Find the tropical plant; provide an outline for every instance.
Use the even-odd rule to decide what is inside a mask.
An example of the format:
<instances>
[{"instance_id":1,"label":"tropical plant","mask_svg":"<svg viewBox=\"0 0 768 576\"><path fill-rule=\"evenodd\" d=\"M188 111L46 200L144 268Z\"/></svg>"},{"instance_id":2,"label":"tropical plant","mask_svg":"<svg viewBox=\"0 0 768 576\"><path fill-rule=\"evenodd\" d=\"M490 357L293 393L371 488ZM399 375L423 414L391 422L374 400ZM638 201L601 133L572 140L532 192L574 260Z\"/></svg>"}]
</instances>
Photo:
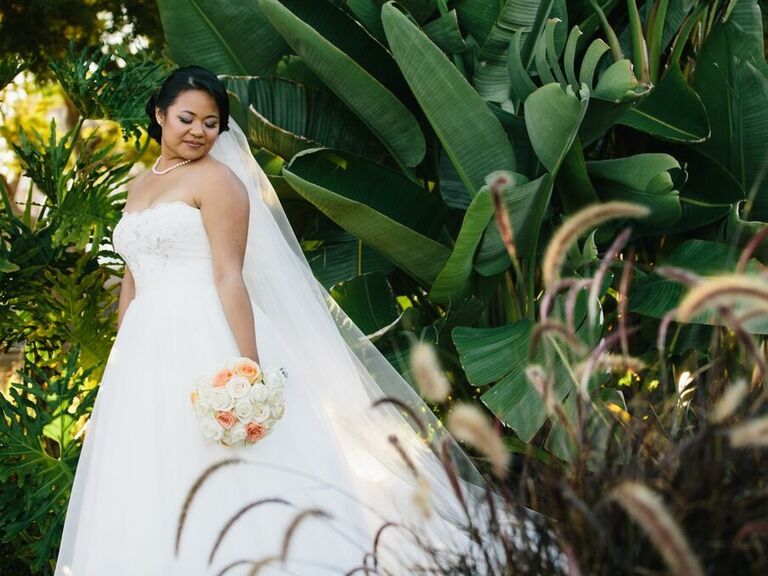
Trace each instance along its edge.
<instances>
[{"instance_id":1,"label":"tropical plant","mask_svg":"<svg viewBox=\"0 0 768 576\"><path fill-rule=\"evenodd\" d=\"M469 383L456 391L460 397L482 392L481 400L524 441L531 441L543 419L536 395L517 370L527 358L489 353L530 331L541 290L539 247L562 218L593 203L621 200L644 204L651 212L635 226L633 238L643 294L652 294L657 278L649 273L660 258L680 260L672 250L689 240L746 244L759 228L768 179L762 178L768 156L767 89L761 10L755 0L721 2L510 0L490 5L481 0L302 2L291 0L259 0L246 18L227 2L209 2L210 16L186 10L188 0L159 0L169 51L181 63L200 62L225 75L238 121L245 125L254 150L289 210L315 271L394 363L407 373L402 351L408 348L408 332L437 343L454 380ZM608 249L613 228L605 225L569 256L568 265L586 275L597 266L597 253ZM674 307L682 289L673 282L652 301L633 299L632 311L658 319ZM515 250L508 252L494 217L494 202L507 208ZM606 315L603 330L615 323L614 285L591 295L602 300ZM248 29L257 31L266 50L250 51ZM508 175L494 197L490 185L499 169ZM638 334L634 345L649 347L654 343ZM198 49L200 36L212 39Z\"/></svg>"},{"instance_id":2,"label":"tropical plant","mask_svg":"<svg viewBox=\"0 0 768 576\"><path fill-rule=\"evenodd\" d=\"M0 499L4 511L0 525L1 549L14 551L0 556L0 572L51 574L83 434L114 335L117 294L115 288L120 260L111 248L111 235L125 199L124 185L134 162L146 148L148 139L140 130L139 102L145 102L163 72L159 64L137 57L118 67L113 56L108 57L93 49L69 53L70 60L54 60L50 66L80 113L74 126L60 135L52 119L48 136L21 127L11 148L31 184L25 198L19 198L19 189L13 196L0 180L0 329L0 348L23 347L24 365L18 376L2 386L4 393L0 400ZM122 125L125 139L136 139L131 155L117 152L118 142L104 135L109 133L91 120L108 118Z\"/></svg>"}]
</instances>

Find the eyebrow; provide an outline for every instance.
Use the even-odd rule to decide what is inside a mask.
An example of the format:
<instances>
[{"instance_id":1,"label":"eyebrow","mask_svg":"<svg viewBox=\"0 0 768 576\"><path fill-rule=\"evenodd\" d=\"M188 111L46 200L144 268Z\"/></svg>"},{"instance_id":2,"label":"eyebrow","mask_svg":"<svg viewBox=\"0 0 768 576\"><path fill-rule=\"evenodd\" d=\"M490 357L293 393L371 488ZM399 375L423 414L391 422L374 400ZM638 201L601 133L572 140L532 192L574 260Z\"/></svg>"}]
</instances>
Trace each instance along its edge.
<instances>
[{"instance_id":1,"label":"eyebrow","mask_svg":"<svg viewBox=\"0 0 768 576\"><path fill-rule=\"evenodd\" d=\"M182 112L188 113L194 116L198 116L195 113L189 110L182 110ZM218 119L218 115L214 114L209 114L211 115L206 116L206 118L214 118Z\"/></svg>"}]
</instances>

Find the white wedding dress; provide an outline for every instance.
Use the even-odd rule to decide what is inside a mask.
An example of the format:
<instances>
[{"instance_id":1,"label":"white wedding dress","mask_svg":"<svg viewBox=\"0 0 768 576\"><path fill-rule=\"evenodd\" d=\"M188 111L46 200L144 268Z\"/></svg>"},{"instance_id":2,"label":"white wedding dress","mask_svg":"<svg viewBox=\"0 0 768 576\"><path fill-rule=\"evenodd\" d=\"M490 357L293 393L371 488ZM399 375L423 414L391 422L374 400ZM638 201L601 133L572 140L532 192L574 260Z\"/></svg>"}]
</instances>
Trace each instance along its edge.
<instances>
[{"instance_id":1,"label":"white wedding dress","mask_svg":"<svg viewBox=\"0 0 768 576\"><path fill-rule=\"evenodd\" d=\"M292 536L286 564L272 563L258 574L337 575L360 565L382 520L356 499L349 453L345 454L313 394L313 364L297 356L281 333L281 326L252 301L259 354L263 367L283 366L287 371L285 414L270 434L255 444L237 448L205 443L188 397L195 377L218 368L225 358L240 355L213 281L211 251L200 210L182 201L160 203L142 211L125 213L114 229L113 245L129 266L135 280L135 297L127 308L107 362L84 441L65 522L55 576L207 576L240 559L257 560L280 553L286 529L301 510L320 507L333 518L305 517ZM238 455L251 463L223 467L205 481L189 507L176 555L175 546L179 519L187 494L200 474L211 464ZM208 559L220 530L241 507L264 498L281 498L290 503L266 502L246 512L226 534L209 566ZM413 493L410 483L387 479L379 498L411 501ZM408 556L407 547L400 542L392 550L395 555ZM225 573L248 574L249 565L243 564ZM364 470L368 465L358 459L356 465Z\"/></svg>"}]
</instances>

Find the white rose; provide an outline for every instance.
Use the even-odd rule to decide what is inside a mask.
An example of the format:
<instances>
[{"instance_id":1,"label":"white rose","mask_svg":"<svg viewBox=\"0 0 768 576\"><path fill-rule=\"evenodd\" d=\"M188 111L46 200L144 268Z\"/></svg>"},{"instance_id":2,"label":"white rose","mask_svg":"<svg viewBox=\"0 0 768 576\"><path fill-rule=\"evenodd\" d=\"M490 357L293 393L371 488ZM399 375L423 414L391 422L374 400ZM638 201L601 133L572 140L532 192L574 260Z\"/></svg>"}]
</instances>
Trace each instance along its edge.
<instances>
[{"instance_id":1,"label":"white rose","mask_svg":"<svg viewBox=\"0 0 768 576\"><path fill-rule=\"evenodd\" d=\"M201 420L201 429L205 439L211 442L217 442L223 438L224 431L214 418L210 417Z\"/></svg>"},{"instance_id":2,"label":"white rose","mask_svg":"<svg viewBox=\"0 0 768 576\"><path fill-rule=\"evenodd\" d=\"M199 398L194 407L195 412L198 417L205 417L213 414L213 408L209 401Z\"/></svg>"},{"instance_id":3,"label":"white rose","mask_svg":"<svg viewBox=\"0 0 768 576\"><path fill-rule=\"evenodd\" d=\"M209 376L199 376L193 380L193 384L198 390L201 394L205 391L212 389L213 379Z\"/></svg>"},{"instance_id":4,"label":"white rose","mask_svg":"<svg viewBox=\"0 0 768 576\"><path fill-rule=\"evenodd\" d=\"M268 402L271 406L275 406L283 404L283 393L282 389L274 389L270 391L268 398Z\"/></svg>"},{"instance_id":5,"label":"white rose","mask_svg":"<svg viewBox=\"0 0 768 576\"><path fill-rule=\"evenodd\" d=\"M280 368L272 368L267 370L266 378L270 387L275 388L279 388L281 389L285 386L286 378Z\"/></svg>"},{"instance_id":6,"label":"white rose","mask_svg":"<svg viewBox=\"0 0 768 576\"><path fill-rule=\"evenodd\" d=\"M214 410L221 411L226 411L231 410L234 405L234 400L226 390L221 388L216 388L211 393L210 402Z\"/></svg>"},{"instance_id":7,"label":"white rose","mask_svg":"<svg viewBox=\"0 0 768 576\"><path fill-rule=\"evenodd\" d=\"M237 417L242 421L249 421L252 415L253 411L253 407L251 403L246 399L241 399L235 403L234 411Z\"/></svg>"},{"instance_id":8,"label":"white rose","mask_svg":"<svg viewBox=\"0 0 768 576\"><path fill-rule=\"evenodd\" d=\"M247 394L251 385L246 378L242 376L235 376L226 384L226 389L233 398L237 399L241 398Z\"/></svg>"},{"instance_id":9,"label":"white rose","mask_svg":"<svg viewBox=\"0 0 768 576\"><path fill-rule=\"evenodd\" d=\"M245 427L242 423L238 422L232 426L232 427L229 431L232 444L241 444L245 442L246 436L246 431Z\"/></svg>"},{"instance_id":10,"label":"white rose","mask_svg":"<svg viewBox=\"0 0 768 576\"><path fill-rule=\"evenodd\" d=\"M264 384L258 383L253 385L249 392L249 398L251 402L255 403L259 403L264 402L267 398L269 392L267 388Z\"/></svg>"},{"instance_id":11,"label":"white rose","mask_svg":"<svg viewBox=\"0 0 768 576\"><path fill-rule=\"evenodd\" d=\"M252 421L256 423L261 423L265 421L269 418L270 414L270 409L268 405L263 403L258 403L253 405Z\"/></svg>"},{"instance_id":12,"label":"white rose","mask_svg":"<svg viewBox=\"0 0 768 576\"><path fill-rule=\"evenodd\" d=\"M281 403L281 404L273 406L272 406L270 411L272 415L275 419L281 419L284 415L285 409L285 405Z\"/></svg>"}]
</instances>

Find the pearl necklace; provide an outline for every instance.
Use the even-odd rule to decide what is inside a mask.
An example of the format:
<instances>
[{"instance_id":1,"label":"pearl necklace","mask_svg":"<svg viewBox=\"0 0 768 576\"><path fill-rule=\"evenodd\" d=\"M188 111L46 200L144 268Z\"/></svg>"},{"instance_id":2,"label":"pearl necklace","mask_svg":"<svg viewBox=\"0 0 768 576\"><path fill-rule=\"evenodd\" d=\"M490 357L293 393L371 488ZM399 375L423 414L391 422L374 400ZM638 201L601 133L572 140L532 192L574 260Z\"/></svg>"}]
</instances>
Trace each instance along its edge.
<instances>
[{"instance_id":1,"label":"pearl necklace","mask_svg":"<svg viewBox=\"0 0 768 576\"><path fill-rule=\"evenodd\" d=\"M163 175L179 167L191 162L191 158L178 163L166 169L162 170L157 170L157 166L162 156L159 156L152 167L152 173L159 175Z\"/></svg>"}]
</instances>

